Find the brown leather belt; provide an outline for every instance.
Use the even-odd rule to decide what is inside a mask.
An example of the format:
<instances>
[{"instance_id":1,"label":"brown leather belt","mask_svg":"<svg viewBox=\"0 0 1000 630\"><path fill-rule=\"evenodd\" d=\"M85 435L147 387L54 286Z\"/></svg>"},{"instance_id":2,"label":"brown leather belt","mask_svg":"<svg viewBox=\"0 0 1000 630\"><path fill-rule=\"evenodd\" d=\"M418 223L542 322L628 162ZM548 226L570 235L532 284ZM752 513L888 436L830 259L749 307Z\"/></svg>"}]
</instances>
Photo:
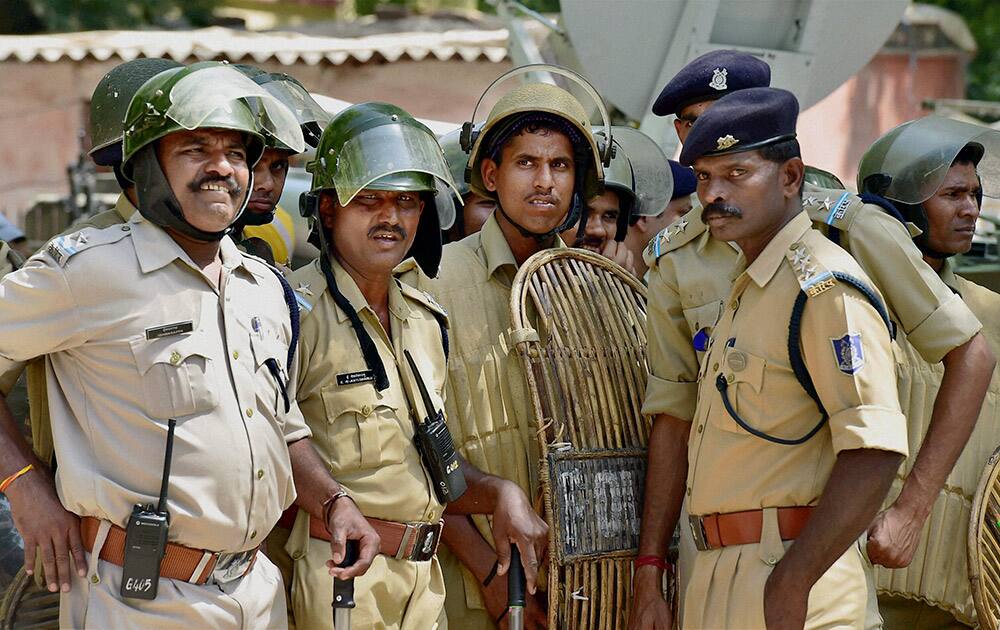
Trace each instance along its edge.
<instances>
[{"instance_id":1,"label":"brown leather belt","mask_svg":"<svg viewBox=\"0 0 1000 630\"><path fill-rule=\"evenodd\" d=\"M217 566L224 563L229 556L238 556L252 554L252 558L245 568L240 571L238 575L229 575L226 579L235 579L249 572L255 562L257 549L231 554L206 551L168 542L160 567L160 577L188 582L198 585L206 584ZM122 528L112 524L100 552L100 559L122 567L124 561L126 537L126 531ZM93 551L101 520L93 517L86 516L81 518L81 533L84 547L88 553ZM207 552L210 556L201 571L195 576L195 572Z\"/></svg>"},{"instance_id":2,"label":"brown leather belt","mask_svg":"<svg viewBox=\"0 0 1000 630\"><path fill-rule=\"evenodd\" d=\"M440 543L443 526L443 521L436 523L402 523L366 517L366 519L380 537L379 554L410 561L427 561L434 557ZM324 523L319 519L310 515L310 537L330 542L331 536ZM298 506L293 506L283 513L278 525L288 529L293 527L298 510Z\"/></svg>"},{"instance_id":3,"label":"brown leather belt","mask_svg":"<svg viewBox=\"0 0 1000 630\"><path fill-rule=\"evenodd\" d=\"M717 549L729 546L760 543L763 520L763 510L753 510L703 516L689 516L689 524L697 548L702 551ZM798 537L813 512L813 507L777 507L777 516L779 532L782 540L792 540Z\"/></svg>"}]
</instances>

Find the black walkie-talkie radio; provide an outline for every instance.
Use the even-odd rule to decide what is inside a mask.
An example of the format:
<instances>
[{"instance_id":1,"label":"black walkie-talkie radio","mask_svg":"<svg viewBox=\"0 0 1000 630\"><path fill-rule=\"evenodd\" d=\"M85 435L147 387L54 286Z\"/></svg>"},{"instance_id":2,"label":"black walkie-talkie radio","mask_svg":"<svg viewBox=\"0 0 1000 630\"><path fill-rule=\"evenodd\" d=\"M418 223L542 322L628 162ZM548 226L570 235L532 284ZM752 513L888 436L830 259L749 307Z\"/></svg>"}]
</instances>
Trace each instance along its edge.
<instances>
[{"instance_id":1,"label":"black walkie-talkie radio","mask_svg":"<svg viewBox=\"0 0 1000 630\"><path fill-rule=\"evenodd\" d=\"M415 441L433 485L439 502L448 503L456 500L465 492L467 485L452 438L442 411L435 409L423 380L409 351L403 350L419 391L428 416L421 422L416 422L415 431Z\"/></svg>"},{"instance_id":2,"label":"black walkie-talkie radio","mask_svg":"<svg viewBox=\"0 0 1000 630\"><path fill-rule=\"evenodd\" d=\"M156 598L161 564L167 544L169 524L169 515L166 509L166 503L176 420L169 419L162 479L158 505L154 508L152 504L138 504L134 506L127 525L124 558L120 594L124 598L152 600Z\"/></svg>"}]
</instances>

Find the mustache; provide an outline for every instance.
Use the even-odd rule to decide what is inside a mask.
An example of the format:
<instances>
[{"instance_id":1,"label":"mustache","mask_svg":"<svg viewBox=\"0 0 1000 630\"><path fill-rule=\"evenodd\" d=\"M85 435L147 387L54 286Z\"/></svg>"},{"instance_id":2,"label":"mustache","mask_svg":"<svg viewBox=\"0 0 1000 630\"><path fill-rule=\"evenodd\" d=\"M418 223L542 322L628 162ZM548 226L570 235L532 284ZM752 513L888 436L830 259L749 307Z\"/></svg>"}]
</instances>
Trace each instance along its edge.
<instances>
[{"instance_id":1,"label":"mustache","mask_svg":"<svg viewBox=\"0 0 1000 630\"><path fill-rule=\"evenodd\" d=\"M188 188L193 192L199 192L202 186L209 183L218 182L227 187L230 195L235 197L239 195L243 192L235 178L231 176L227 177L223 177L211 175L205 175L195 180L188 184Z\"/></svg>"},{"instance_id":2,"label":"mustache","mask_svg":"<svg viewBox=\"0 0 1000 630\"><path fill-rule=\"evenodd\" d=\"M704 207L701 214L701 218L704 223L711 215L726 217L742 218L742 211L739 207L717 202L713 202Z\"/></svg>"},{"instance_id":3,"label":"mustache","mask_svg":"<svg viewBox=\"0 0 1000 630\"><path fill-rule=\"evenodd\" d=\"M397 225L392 225L385 223L376 226L369 230L368 235L369 238L373 238L377 233L395 233L404 241L407 237L407 233L403 228Z\"/></svg>"}]
</instances>

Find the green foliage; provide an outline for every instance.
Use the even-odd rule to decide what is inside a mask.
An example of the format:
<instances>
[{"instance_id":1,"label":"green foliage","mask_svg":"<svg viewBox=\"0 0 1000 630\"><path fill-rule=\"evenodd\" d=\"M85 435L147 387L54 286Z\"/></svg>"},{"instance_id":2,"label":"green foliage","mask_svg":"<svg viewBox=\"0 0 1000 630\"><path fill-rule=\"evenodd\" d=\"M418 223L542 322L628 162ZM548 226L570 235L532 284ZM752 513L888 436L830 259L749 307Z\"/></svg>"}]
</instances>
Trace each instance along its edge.
<instances>
[{"instance_id":1,"label":"green foliage","mask_svg":"<svg viewBox=\"0 0 1000 630\"><path fill-rule=\"evenodd\" d=\"M59 32L110 29L133 29L148 26L164 26L180 23L196 27L205 26L211 23L214 2L210 0L28 0L17 3L33 14L34 18L49 32Z\"/></svg>"},{"instance_id":2,"label":"green foliage","mask_svg":"<svg viewBox=\"0 0 1000 630\"><path fill-rule=\"evenodd\" d=\"M978 45L978 53L969 65L967 98L981 100L1000 101L1000 3L995 0L921 0L927 3L943 7L954 11L963 17L970 29Z\"/></svg>"}]
</instances>

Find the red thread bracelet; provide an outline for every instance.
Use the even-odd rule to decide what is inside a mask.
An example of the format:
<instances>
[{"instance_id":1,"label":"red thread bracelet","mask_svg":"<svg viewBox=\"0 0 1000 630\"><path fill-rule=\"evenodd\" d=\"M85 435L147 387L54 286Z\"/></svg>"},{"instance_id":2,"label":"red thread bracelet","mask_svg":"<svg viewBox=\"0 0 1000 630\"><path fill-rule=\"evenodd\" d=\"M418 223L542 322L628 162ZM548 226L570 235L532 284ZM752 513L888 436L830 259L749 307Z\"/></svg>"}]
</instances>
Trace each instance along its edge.
<instances>
[{"instance_id":1,"label":"red thread bracelet","mask_svg":"<svg viewBox=\"0 0 1000 630\"><path fill-rule=\"evenodd\" d=\"M651 555L644 555L637 557L634 563L636 568L643 566L653 566L665 571L672 568L671 564L667 562L662 558Z\"/></svg>"}]
</instances>

